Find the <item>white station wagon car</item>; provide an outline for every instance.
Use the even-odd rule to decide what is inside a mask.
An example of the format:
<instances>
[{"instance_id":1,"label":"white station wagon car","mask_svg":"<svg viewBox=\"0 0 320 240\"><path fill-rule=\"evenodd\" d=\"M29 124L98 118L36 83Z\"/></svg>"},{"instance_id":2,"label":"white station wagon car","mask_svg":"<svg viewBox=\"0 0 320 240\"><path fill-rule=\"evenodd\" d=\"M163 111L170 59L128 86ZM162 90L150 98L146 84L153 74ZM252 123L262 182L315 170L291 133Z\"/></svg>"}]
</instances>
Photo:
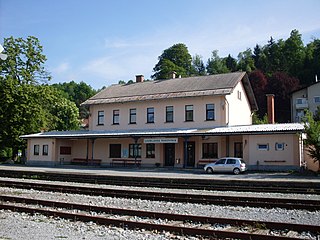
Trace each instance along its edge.
<instances>
[{"instance_id":1,"label":"white station wagon car","mask_svg":"<svg viewBox=\"0 0 320 240\"><path fill-rule=\"evenodd\" d=\"M220 159L214 163L211 163L204 166L204 169L206 173L221 172L233 172L234 174L238 174L247 170L246 165L246 164L241 158L229 157L220 158Z\"/></svg>"}]
</instances>

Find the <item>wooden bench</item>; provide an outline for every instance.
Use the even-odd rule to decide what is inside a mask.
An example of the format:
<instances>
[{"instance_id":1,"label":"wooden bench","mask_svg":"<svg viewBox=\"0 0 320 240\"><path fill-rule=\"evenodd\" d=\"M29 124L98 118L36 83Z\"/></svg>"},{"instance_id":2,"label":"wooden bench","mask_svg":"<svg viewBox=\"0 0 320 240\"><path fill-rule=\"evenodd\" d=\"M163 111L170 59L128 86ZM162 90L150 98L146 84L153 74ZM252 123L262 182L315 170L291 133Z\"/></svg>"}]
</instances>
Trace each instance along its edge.
<instances>
[{"instance_id":1,"label":"wooden bench","mask_svg":"<svg viewBox=\"0 0 320 240\"><path fill-rule=\"evenodd\" d=\"M101 165L101 159L88 159L88 160L84 158L74 158L71 160L71 164L80 165Z\"/></svg>"},{"instance_id":2,"label":"wooden bench","mask_svg":"<svg viewBox=\"0 0 320 240\"><path fill-rule=\"evenodd\" d=\"M121 158L117 159L112 159L112 160L110 164L112 166L116 165L117 164L121 164L121 166L125 167L131 165L131 166L133 165L140 166L141 164L141 160L130 159L124 158Z\"/></svg>"},{"instance_id":3,"label":"wooden bench","mask_svg":"<svg viewBox=\"0 0 320 240\"><path fill-rule=\"evenodd\" d=\"M202 159L197 162L197 166L198 168L202 167L207 164L216 162L216 160L210 159Z\"/></svg>"}]
</instances>

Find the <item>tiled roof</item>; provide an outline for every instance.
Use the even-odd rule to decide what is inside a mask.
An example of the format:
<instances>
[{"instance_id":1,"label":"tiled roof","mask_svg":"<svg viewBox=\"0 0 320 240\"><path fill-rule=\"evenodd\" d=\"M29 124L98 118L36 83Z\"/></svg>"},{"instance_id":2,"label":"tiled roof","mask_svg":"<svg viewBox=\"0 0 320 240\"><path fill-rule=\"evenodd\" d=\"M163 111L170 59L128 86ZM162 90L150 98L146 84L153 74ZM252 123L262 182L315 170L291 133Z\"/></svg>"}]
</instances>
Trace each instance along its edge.
<instances>
[{"instance_id":1,"label":"tiled roof","mask_svg":"<svg viewBox=\"0 0 320 240\"><path fill-rule=\"evenodd\" d=\"M26 139L31 138L92 138L133 137L143 137L164 136L162 137L171 136L171 137L178 136L193 136L214 135L218 136L221 135L258 134L266 134L287 133L291 133L302 132L304 128L303 124L297 123L290 123L286 124L268 124L254 125L238 126L220 127L205 129L144 129L132 130L110 131L90 131L86 130L78 131L56 131L33 134L21 136L21 137Z\"/></svg>"},{"instance_id":2,"label":"tiled roof","mask_svg":"<svg viewBox=\"0 0 320 240\"><path fill-rule=\"evenodd\" d=\"M256 109L257 107L255 99L246 73L242 72L232 73L222 74L184 78L178 78L163 80L147 81L129 84L116 84L106 88L94 96L85 101L83 105L126 102L149 100L155 100L171 98L188 97L200 96L219 95L231 94L235 86L241 81L242 81L250 101L252 109Z\"/></svg>"}]
</instances>

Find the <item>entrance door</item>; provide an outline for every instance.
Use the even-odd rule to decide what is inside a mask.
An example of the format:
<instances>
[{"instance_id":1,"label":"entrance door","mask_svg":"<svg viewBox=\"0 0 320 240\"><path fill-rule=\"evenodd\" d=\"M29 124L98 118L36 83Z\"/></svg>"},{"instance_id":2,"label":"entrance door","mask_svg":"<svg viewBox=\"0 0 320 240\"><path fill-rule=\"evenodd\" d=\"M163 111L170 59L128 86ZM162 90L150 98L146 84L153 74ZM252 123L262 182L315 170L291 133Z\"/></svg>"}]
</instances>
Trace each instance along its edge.
<instances>
[{"instance_id":1,"label":"entrance door","mask_svg":"<svg viewBox=\"0 0 320 240\"><path fill-rule=\"evenodd\" d=\"M194 167L195 165L195 142L188 142L187 147L187 161L186 166L189 167Z\"/></svg>"},{"instance_id":2,"label":"entrance door","mask_svg":"<svg viewBox=\"0 0 320 240\"><path fill-rule=\"evenodd\" d=\"M165 146L164 150L165 152L165 166L174 166L175 158L175 144L173 143L167 143L163 146Z\"/></svg>"},{"instance_id":3,"label":"entrance door","mask_svg":"<svg viewBox=\"0 0 320 240\"><path fill-rule=\"evenodd\" d=\"M243 156L243 146L242 142L235 142L234 145L234 157L237 157L242 158Z\"/></svg>"}]
</instances>

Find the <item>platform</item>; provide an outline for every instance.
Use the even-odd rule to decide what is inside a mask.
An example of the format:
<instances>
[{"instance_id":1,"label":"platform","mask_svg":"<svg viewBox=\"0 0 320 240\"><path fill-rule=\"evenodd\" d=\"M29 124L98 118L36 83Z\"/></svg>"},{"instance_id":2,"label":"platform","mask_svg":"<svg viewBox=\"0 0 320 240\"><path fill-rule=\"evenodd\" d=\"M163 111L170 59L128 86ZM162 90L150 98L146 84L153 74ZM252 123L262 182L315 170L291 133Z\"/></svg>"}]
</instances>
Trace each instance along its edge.
<instances>
[{"instance_id":1,"label":"platform","mask_svg":"<svg viewBox=\"0 0 320 240\"><path fill-rule=\"evenodd\" d=\"M208 180L219 181L223 180L238 181L249 181L264 182L268 181L275 182L289 182L320 183L320 176L304 176L296 173L282 172L247 172L239 175L235 175L226 173L222 174L220 173L206 174L203 169L184 169L162 168L105 168L99 167L77 166L40 167L34 167L18 165L0 165L0 171L26 171L31 172L69 174L100 176L111 176L153 178L180 179L196 179L208 181Z\"/></svg>"}]
</instances>

